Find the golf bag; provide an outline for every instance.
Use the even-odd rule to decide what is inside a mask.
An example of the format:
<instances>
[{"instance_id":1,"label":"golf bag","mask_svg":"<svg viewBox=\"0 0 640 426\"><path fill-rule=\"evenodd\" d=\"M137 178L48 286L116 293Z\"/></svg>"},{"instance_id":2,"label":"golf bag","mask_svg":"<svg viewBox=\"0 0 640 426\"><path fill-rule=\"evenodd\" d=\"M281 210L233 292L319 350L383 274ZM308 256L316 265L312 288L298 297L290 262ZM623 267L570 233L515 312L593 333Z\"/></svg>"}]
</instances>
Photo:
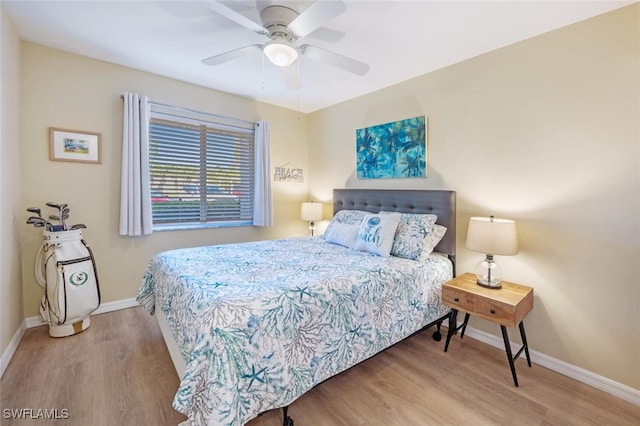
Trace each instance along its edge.
<instances>
[{"instance_id":1,"label":"golf bag","mask_svg":"<svg viewBox=\"0 0 640 426\"><path fill-rule=\"evenodd\" d=\"M90 249L83 239L81 229L65 231L56 231L44 230L44 240L36 258L35 273L38 284L45 289L40 308L40 313L43 320L49 324L49 334L53 337L64 337L78 333L88 328L90 324L90 314L100 306L100 295L98 279L93 255Z\"/></svg>"}]
</instances>

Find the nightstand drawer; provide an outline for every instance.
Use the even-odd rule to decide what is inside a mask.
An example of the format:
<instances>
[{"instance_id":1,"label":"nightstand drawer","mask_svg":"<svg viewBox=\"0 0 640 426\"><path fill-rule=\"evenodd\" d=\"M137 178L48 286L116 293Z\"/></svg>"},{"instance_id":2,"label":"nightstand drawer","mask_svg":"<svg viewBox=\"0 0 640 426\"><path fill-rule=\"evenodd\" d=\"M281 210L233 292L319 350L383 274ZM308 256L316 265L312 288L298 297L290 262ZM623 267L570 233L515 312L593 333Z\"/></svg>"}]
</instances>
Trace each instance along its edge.
<instances>
[{"instance_id":1,"label":"nightstand drawer","mask_svg":"<svg viewBox=\"0 0 640 426\"><path fill-rule=\"evenodd\" d=\"M515 306L475 294L471 294L461 289L448 286L444 286L443 289L442 297L445 304L451 307L491 321L508 325L514 326Z\"/></svg>"}]
</instances>

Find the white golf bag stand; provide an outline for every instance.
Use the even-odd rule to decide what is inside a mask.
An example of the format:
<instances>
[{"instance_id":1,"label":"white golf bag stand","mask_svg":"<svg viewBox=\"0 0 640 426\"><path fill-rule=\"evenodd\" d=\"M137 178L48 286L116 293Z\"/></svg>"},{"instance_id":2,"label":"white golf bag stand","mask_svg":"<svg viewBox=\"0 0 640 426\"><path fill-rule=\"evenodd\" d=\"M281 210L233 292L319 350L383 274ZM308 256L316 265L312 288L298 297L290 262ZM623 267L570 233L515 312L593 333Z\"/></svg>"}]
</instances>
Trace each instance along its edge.
<instances>
[{"instance_id":1,"label":"white golf bag stand","mask_svg":"<svg viewBox=\"0 0 640 426\"><path fill-rule=\"evenodd\" d=\"M90 249L82 238L82 230L73 230L56 232L44 230L44 241L37 255L35 266L35 273L38 284L45 289L40 308L40 313L43 320L49 324L49 334L53 337L60 337L71 336L87 329L90 324L90 314L100 306L100 293L94 258Z\"/></svg>"}]
</instances>

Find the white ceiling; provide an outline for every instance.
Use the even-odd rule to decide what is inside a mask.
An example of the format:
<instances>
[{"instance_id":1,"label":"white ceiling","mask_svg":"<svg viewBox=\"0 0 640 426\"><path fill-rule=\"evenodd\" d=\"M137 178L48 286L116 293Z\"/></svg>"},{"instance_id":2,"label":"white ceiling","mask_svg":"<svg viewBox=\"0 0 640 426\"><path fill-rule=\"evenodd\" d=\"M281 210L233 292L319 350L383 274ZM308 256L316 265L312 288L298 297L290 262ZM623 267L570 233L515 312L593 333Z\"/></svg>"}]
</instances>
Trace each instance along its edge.
<instances>
[{"instance_id":1,"label":"white ceiling","mask_svg":"<svg viewBox=\"0 0 640 426\"><path fill-rule=\"evenodd\" d=\"M381 1L345 0L347 10L298 43L315 45L369 63L370 71L363 78L301 56L300 66L301 90L286 88L280 69L263 59L260 53L212 67L203 65L201 59L250 44L262 44L268 39L210 11L206 1L60 1L2 0L2 6L24 40L239 95L303 112L311 112L406 80L469 58L629 4L634 1L583 1L579 0L491 1ZM255 0L236 0L223 3L256 22L260 22ZM312 1L280 1L270 3L285 4L301 13ZM339 31L345 34L339 41L331 40Z\"/></svg>"}]
</instances>

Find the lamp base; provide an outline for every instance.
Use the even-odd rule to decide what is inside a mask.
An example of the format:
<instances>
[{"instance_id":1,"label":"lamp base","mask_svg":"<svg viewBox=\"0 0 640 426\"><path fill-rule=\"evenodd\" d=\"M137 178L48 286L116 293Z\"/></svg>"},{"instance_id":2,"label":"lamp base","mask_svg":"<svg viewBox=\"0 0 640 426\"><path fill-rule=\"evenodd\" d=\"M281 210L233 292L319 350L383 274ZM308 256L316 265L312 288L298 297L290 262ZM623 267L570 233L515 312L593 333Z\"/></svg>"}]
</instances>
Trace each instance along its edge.
<instances>
[{"instance_id":1,"label":"lamp base","mask_svg":"<svg viewBox=\"0 0 640 426\"><path fill-rule=\"evenodd\" d=\"M502 272L497 263L493 259L493 255L487 254L485 259L477 265L475 272L477 279L477 284L483 287L495 289L501 288L502 276Z\"/></svg>"},{"instance_id":2,"label":"lamp base","mask_svg":"<svg viewBox=\"0 0 640 426\"><path fill-rule=\"evenodd\" d=\"M483 287L488 288L494 289L498 289L502 287L501 282L486 283L482 282L479 279L475 282L477 282L477 284Z\"/></svg>"}]
</instances>

